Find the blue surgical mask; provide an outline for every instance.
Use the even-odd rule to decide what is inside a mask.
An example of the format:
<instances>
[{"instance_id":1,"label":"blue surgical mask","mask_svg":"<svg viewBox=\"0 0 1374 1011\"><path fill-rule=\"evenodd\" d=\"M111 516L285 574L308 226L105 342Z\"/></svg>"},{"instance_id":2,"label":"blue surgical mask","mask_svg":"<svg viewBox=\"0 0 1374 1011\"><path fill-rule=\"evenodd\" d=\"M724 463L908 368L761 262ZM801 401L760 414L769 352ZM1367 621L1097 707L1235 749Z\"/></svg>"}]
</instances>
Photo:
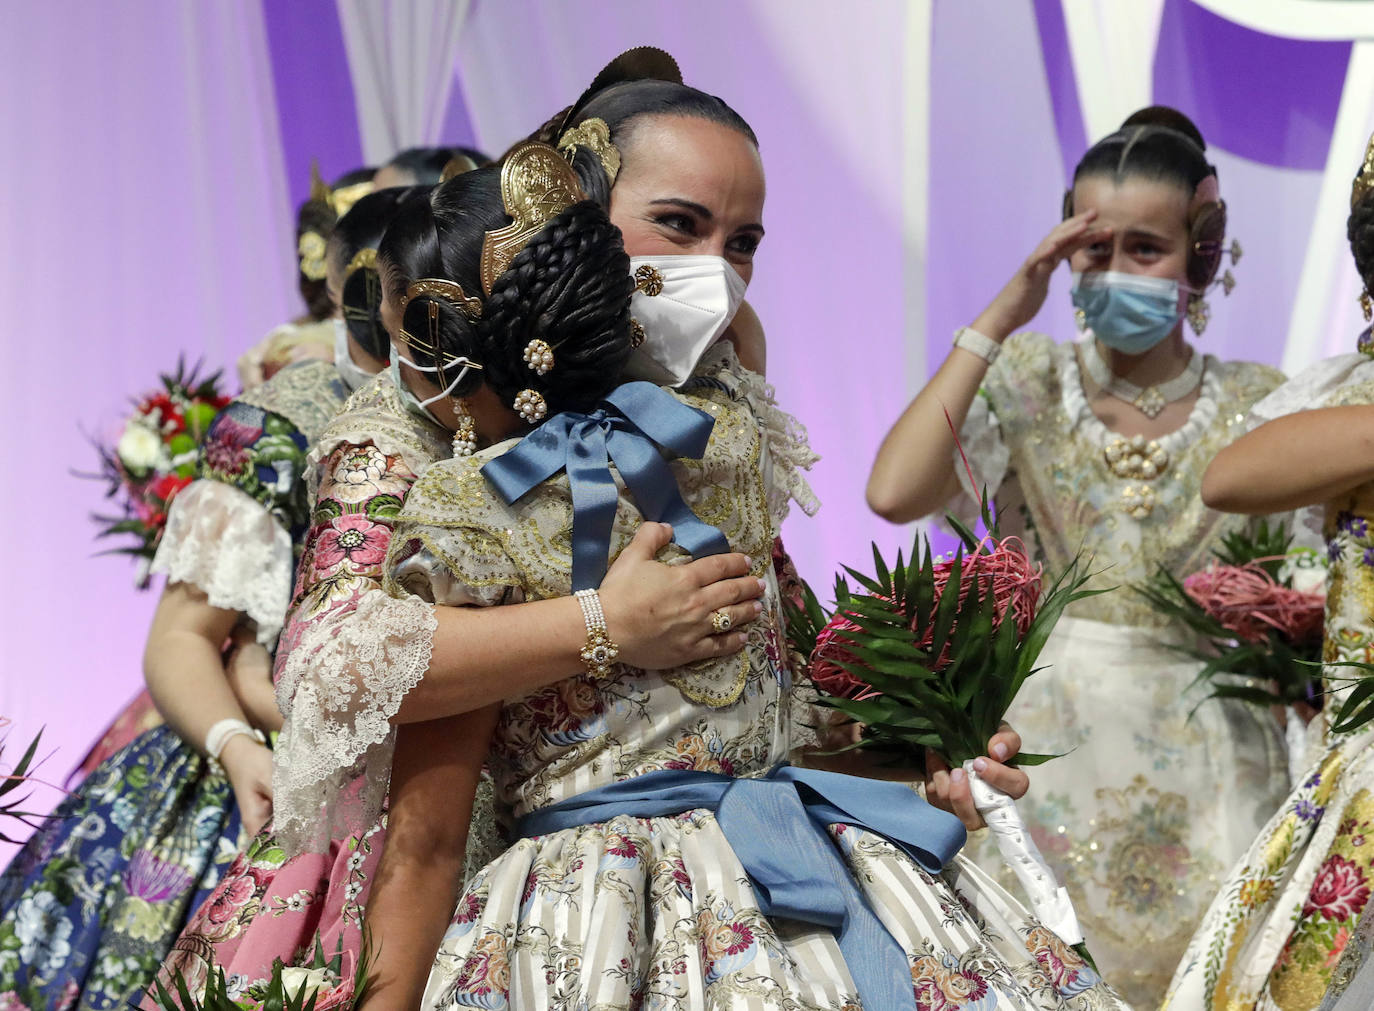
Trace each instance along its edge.
<instances>
[{"instance_id":1,"label":"blue surgical mask","mask_svg":"<svg viewBox=\"0 0 1374 1011\"><path fill-rule=\"evenodd\" d=\"M1073 273L1072 299L1074 306L1083 313L1083 324L1106 346L1126 354L1141 354L1156 346L1172 332L1184 315L1183 295L1188 290L1176 280L1115 271Z\"/></svg>"}]
</instances>

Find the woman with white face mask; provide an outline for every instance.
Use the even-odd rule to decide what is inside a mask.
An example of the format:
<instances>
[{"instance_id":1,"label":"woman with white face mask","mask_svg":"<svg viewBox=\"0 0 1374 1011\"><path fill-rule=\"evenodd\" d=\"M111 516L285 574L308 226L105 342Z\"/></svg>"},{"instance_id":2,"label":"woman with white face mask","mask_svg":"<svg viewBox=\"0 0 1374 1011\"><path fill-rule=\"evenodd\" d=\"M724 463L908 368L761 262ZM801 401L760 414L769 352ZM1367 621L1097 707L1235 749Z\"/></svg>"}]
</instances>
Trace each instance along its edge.
<instances>
[{"instance_id":1,"label":"woman with white face mask","mask_svg":"<svg viewBox=\"0 0 1374 1011\"><path fill-rule=\"evenodd\" d=\"M999 501L1003 533L1019 533L1038 559L1054 569L1082 552L1102 588L1143 583L1162 565L1180 579L1210 562L1212 549L1242 522L1207 509L1198 495L1202 472L1215 453L1238 435L1247 409L1283 379L1273 368L1205 356L1185 339L1184 318L1201 334L1207 318L1203 295L1213 283L1222 257L1226 215L1201 137L1189 120L1171 109L1142 110L1083 156L1058 224L984 311L956 335L955 348L883 441L868 484L869 505L883 518L903 523L948 507L973 520L982 490ZM1140 596L1124 589L1073 604L1045 652L1046 669L1008 718L1037 750L1068 754L1035 772L1035 791L1021 806L1029 822L1052 841L1042 848L1071 892L1087 941L1107 979L1138 1007L1156 1004L1217 882L1284 795L1282 738L1268 713L1237 703L1210 702L1187 719L1197 697L1186 692L1198 669L1168 650L1176 635ZM1074 274L1072 297L1082 333L1072 344L1018 331L1040 311L1052 272L1066 260ZM959 429L972 480L961 461L945 411ZM936 779L960 779L957 768ZM998 862L990 847L985 866Z\"/></svg>"}]
</instances>

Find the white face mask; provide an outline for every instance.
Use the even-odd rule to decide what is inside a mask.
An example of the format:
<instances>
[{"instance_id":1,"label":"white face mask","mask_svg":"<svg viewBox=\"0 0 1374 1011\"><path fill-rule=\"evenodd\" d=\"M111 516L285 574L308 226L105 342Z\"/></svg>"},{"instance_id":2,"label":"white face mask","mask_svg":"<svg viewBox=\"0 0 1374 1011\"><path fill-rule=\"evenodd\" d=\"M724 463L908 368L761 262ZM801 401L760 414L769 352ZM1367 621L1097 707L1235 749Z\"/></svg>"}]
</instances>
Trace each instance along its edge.
<instances>
[{"instance_id":1,"label":"white face mask","mask_svg":"<svg viewBox=\"0 0 1374 1011\"><path fill-rule=\"evenodd\" d=\"M462 365L455 378L439 393L422 401L418 399L406 384L400 371L400 365L404 363L417 372L438 375L440 371L437 366L421 366L411 361L402 354L399 346L393 342L390 366L391 378L407 409L443 428L444 424L429 409L429 405L437 402L449 396L454 388L459 385L471 369L481 367L465 358L459 358L449 365L447 370L451 370L455 365Z\"/></svg>"},{"instance_id":2,"label":"white face mask","mask_svg":"<svg viewBox=\"0 0 1374 1011\"><path fill-rule=\"evenodd\" d=\"M367 383L372 377L370 373L358 366L353 360L351 354L350 341L345 321L341 317L333 320L335 329L334 348L334 363L341 379L350 390L357 390Z\"/></svg>"},{"instance_id":3,"label":"white face mask","mask_svg":"<svg viewBox=\"0 0 1374 1011\"><path fill-rule=\"evenodd\" d=\"M730 263L715 255L634 256L630 261L632 274L647 265L655 270L662 289L656 282L650 289L658 293L647 294L642 283L631 299L631 316L644 328L644 343L632 352L625 370L626 377L676 387L689 379L700 359L728 327L742 302L747 284Z\"/></svg>"}]
</instances>

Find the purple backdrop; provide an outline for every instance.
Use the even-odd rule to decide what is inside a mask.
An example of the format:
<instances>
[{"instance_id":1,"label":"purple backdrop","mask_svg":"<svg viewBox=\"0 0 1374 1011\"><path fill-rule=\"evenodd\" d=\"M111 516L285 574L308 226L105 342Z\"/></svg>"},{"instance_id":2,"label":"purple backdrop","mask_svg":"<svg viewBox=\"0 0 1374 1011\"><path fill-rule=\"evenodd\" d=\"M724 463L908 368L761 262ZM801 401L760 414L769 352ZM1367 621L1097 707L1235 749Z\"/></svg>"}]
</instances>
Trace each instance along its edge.
<instances>
[{"instance_id":1,"label":"purple backdrop","mask_svg":"<svg viewBox=\"0 0 1374 1011\"><path fill-rule=\"evenodd\" d=\"M360 161L355 101L336 10L331 0L195 5L163 0L113 6L53 0L8 12L0 52L10 102L0 103L7 199L0 203L0 271L10 356L0 407L10 499L12 577L4 598L0 706L23 737L44 723L57 754L48 772L61 775L140 682L140 653L153 598L130 590L131 565L94 557L88 513L100 504L100 487L69 475L95 460L81 428L110 439L129 402L181 353L225 367L270 327L297 312L290 208L306 191L312 157L332 176ZM920 383L906 335L925 332L928 362L940 360L953 329L973 316L1057 219L1061 191L1086 141L1059 0L933 0L930 55L907 53L909 23L923 8L905 1L758 0L669 4L475 0L460 43L458 79L445 119L448 141L472 141L494 153L568 102L614 52L649 42L672 50L690 82L727 98L756 127L769 174L768 233L749 295L769 329L770 377L825 457L813 477L825 506L817 520L791 519L785 536L804 573L823 587L838 561L864 557L871 537L890 547L909 536L869 516L861 492L878 441ZM1236 233L1247 246L1235 297L1217 306L1204 345L1220 354L1279 361L1344 65L1342 44L1284 42L1234 27L1186 0L1168 0L1155 65L1155 94L1194 114L1211 140ZM1062 338L1071 332L1066 275L1057 278L1038 326ZM904 135L929 103L929 164L904 165ZM928 234L903 235L904 213L928 191ZM926 298L906 292L906 279L925 272ZM928 89L903 85L913 67L929 77Z\"/></svg>"}]
</instances>

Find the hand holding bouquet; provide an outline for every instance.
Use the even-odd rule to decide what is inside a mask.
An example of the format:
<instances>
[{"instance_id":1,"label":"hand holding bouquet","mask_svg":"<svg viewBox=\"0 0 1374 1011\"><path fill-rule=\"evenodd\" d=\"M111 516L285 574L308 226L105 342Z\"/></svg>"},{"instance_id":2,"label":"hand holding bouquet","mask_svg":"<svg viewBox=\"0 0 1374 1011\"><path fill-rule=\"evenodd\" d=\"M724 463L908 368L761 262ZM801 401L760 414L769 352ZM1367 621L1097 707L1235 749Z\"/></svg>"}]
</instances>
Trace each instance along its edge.
<instances>
[{"instance_id":1,"label":"hand holding bouquet","mask_svg":"<svg viewBox=\"0 0 1374 1011\"><path fill-rule=\"evenodd\" d=\"M193 480L200 442L218 412L231 400L218 392L219 371L202 380L180 362L175 374L160 376L162 389L137 400L134 413L128 418L114 449L98 446L101 463L100 477L108 483L106 497L119 499L121 515L94 517L101 528L98 537L132 533L135 542L109 553L128 554L140 559L135 585L141 589L148 587L150 566L165 527L168 508L178 492Z\"/></svg>"},{"instance_id":2,"label":"hand holding bouquet","mask_svg":"<svg viewBox=\"0 0 1374 1011\"><path fill-rule=\"evenodd\" d=\"M836 581L834 613L827 613L807 586L804 603L789 615L789 636L798 652L811 657L809 673L825 704L864 726L862 737L853 745L911 764L931 750L968 773L976 806L987 822L1000 851L1024 886L1036 915L1067 942L1078 945L1083 938L1066 891L1059 886L1028 833L1012 798L980 779L973 767L1028 678L1036 671L1037 660L1057 620L1070 603L1099 592L1082 589L1090 576L1076 562L1050 579L1028 560L1023 546L1015 538L1000 538L984 501L984 520L990 532L981 539L951 518L963 543L950 559L934 559L928 541L917 540L909 566L900 554L890 567L874 545L874 575L848 568ZM1022 753L1015 760L1022 765L1040 764L1053 756ZM862 589L851 591L849 578Z\"/></svg>"}]
</instances>

